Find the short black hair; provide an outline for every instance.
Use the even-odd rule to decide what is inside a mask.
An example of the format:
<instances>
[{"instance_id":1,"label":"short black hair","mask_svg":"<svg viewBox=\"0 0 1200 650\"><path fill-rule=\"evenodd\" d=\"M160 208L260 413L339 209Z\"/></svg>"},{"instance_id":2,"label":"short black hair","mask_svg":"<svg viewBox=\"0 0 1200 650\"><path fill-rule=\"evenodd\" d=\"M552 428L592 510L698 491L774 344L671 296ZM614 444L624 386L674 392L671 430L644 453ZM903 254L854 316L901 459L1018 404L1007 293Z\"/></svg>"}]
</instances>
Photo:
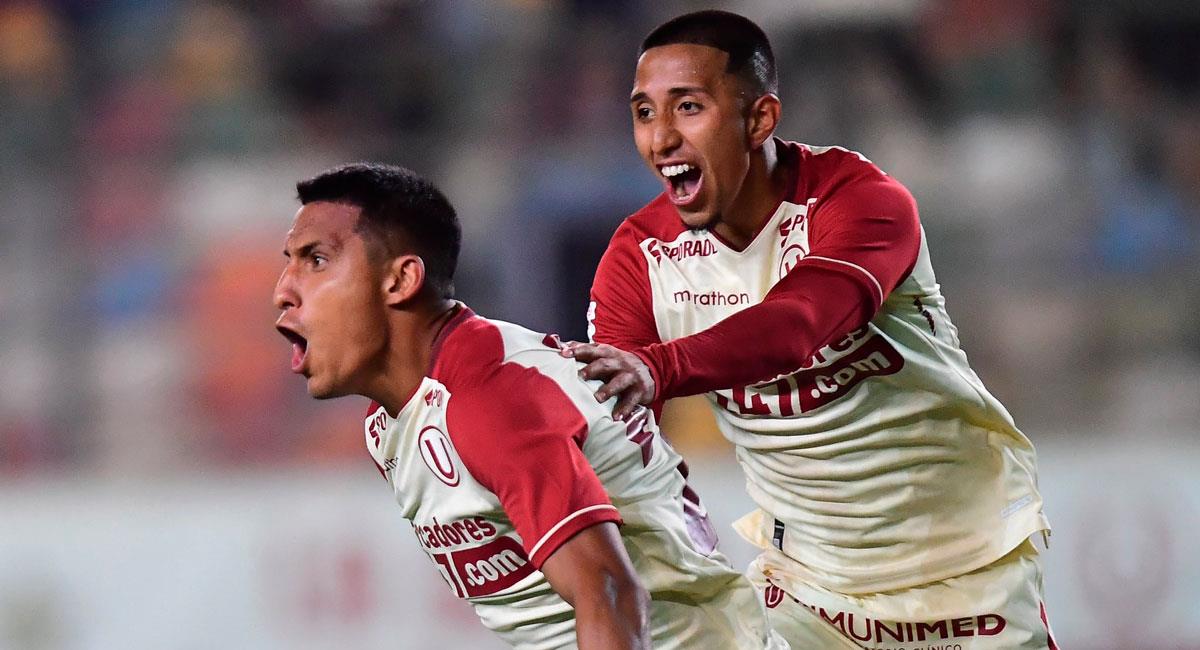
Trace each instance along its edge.
<instances>
[{"instance_id":1,"label":"short black hair","mask_svg":"<svg viewBox=\"0 0 1200 650\"><path fill-rule=\"evenodd\" d=\"M342 165L297 183L298 198L302 204L323 201L348 204L359 207L361 211L355 231L367 235L368 243L377 242L374 252L392 257L405 253L416 253L424 262L427 286L443 298L453 298L453 278L461 245L461 228L454 209L442 192L428 180L408 168L380 163L361 162Z\"/></svg>"},{"instance_id":2,"label":"short black hair","mask_svg":"<svg viewBox=\"0 0 1200 650\"><path fill-rule=\"evenodd\" d=\"M729 54L726 72L734 75L745 84L758 96L769 93L778 94L778 80L774 55L769 40L761 28L748 18L734 13L717 10L703 10L679 16L655 28L643 41L638 53L639 57L651 48L674 44L695 44L713 47Z\"/></svg>"}]
</instances>

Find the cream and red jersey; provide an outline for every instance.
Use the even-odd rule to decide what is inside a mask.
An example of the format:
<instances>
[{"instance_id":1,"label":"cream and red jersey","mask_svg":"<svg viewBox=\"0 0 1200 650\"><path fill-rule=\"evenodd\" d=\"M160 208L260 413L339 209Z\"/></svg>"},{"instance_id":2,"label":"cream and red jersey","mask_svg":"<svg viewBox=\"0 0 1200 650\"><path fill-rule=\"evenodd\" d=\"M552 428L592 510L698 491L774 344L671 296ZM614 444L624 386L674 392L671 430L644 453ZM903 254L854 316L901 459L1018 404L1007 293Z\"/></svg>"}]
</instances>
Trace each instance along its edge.
<instances>
[{"instance_id":1,"label":"cream and red jersey","mask_svg":"<svg viewBox=\"0 0 1200 650\"><path fill-rule=\"evenodd\" d=\"M592 291L588 330L592 340L635 351L647 363L656 380L657 400L706 392L716 412L719 429L736 447L749 492L761 511L738 529L762 547L776 545L791 562L788 573L844 594L908 588L968 572L1000 558L1034 532L1048 528L1037 487L1034 448L969 366L936 281L914 200L905 188L859 154L840 148L811 146L775 140L781 161L794 170L783 201L744 250L735 250L709 229L688 229L665 196L660 196L620 225L599 265Z\"/></svg>"},{"instance_id":2,"label":"cream and red jersey","mask_svg":"<svg viewBox=\"0 0 1200 650\"><path fill-rule=\"evenodd\" d=\"M584 382L578 375L581 364L560 356L557 338L477 316L462 305L436 339L431 368L407 403L395 415L373 402L364 422L367 447L423 548L457 597L469 600L485 625L515 647L534 649L575 647L573 609L551 587L539 569L557 549L579 531L602 522L618 522L630 558L651 598L651 629L657 647L704 647L697 639L718 639L719 647L762 648L767 635L764 611L751 584L715 550L716 537L699 500L686 484L686 465L657 432L653 414L644 408L630 423L612 420L613 400L600 405L592 396L599 382Z\"/></svg>"}]
</instances>

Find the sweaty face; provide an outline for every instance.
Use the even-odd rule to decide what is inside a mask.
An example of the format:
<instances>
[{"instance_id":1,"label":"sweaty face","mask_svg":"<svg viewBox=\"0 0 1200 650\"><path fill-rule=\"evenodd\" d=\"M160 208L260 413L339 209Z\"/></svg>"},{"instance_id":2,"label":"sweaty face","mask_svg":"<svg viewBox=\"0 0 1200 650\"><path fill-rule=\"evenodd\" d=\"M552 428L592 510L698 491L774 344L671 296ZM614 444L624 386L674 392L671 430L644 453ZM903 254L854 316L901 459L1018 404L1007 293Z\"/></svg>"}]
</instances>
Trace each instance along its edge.
<instances>
[{"instance_id":1,"label":"sweaty face","mask_svg":"<svg viewBox=\"0 0 1200 650\"><path fill-rule=\"evenodd\" d=\"M749 170L750 158L747 124L743 111L744 102L737 79L724 71L729 57L724 51L704 45L672 44L648 49L638 61L631 101L635 142L641 156L664 185L668 197L676 207L686 225L692 228L711 227L733 203Z\"/></svg>"},{"instance_id":2,"label":"sweaty face","mask_svg":"<svg viewBox=\"0 0 1200 650\"><path fill-rule=\"evenodd\" d=\"M307 377L307 389L314 398L328 398L359 392L367 375L381 364L387 339L386 316L382 290L381 265L372 262L363 236L353 230L361 212L358 207L341 203L312 202L299 209L285 244L286 265L275 289L274 303L282 312L276 323L277 329L292 343L291 370Z\"/></svg>"}]
</instances>

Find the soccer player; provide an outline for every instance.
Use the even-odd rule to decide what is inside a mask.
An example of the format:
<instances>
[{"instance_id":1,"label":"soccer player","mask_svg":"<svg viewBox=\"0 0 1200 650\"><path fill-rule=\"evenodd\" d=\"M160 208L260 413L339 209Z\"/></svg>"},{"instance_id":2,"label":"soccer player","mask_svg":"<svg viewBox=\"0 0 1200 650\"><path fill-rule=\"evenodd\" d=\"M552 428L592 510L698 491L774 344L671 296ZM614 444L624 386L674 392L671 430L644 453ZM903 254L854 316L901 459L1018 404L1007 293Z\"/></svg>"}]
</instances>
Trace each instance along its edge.
<instances>
[{"instance_id":1,"label":"soccer player","mask_svg":"<svg viewBox=\"0 0 1200 650\"><path fill-rule=\"evenodd\" d=\"M869 648L1054 648L1042 607L1042 567L1032 537L1049 529L1036 483L1035 449L968 365L935 279L914 200L905 188L857 152L785 141L773 136L781 114L775 64L768 40L758 25L736 14L708 10L677 17L654 30L641 45L630 103L636 147L665 191L619 226L597 270L589 313L591 344L566 345L563 353L586 362L585 377L607 381L595 398L606 402L619 393L618 418L640 403L658 406L668 398L707 393L722 432L733 444L757 510L734 526L762 551L747 573L764 591L771 623L796 647L827 647L843 636Z\"/></svg>"},{"instance_id":2,"label":"soccer player","mask_svg":"<svg viewBox=\"0 0 1200 650\"><path fill-rule=\"evenodd\" d=\"M787 647L768 633L763 607L753 586L715 550L715 537L704 510L686 482L686 466L658 434L652 414L643 409L624 422L612 418L612 403L599 404L591 397L599 382L585 383L578 375L580 364L558 355L558 339L478 316L453 298L452 280L462 235L453 208L436 188L409 170L372 163L339 167L297 185L301 206L285 242L286 264L273 298L281 314L275 326L292 344L291 370L305 377L310 395L322 399L357 393L373 400L363 424L367 447L424 549L456 595L471 602L484 624L516 648L568 648L740 648Z\"/></svg>"}]
</instances>

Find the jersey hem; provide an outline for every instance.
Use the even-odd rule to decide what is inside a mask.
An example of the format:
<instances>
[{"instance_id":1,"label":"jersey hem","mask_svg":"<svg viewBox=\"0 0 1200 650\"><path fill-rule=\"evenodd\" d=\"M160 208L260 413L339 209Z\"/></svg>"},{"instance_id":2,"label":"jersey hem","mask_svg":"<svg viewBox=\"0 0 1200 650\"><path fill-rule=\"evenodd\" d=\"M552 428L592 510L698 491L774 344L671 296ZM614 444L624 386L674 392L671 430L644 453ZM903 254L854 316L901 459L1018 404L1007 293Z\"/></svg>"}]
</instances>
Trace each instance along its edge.
<instances>
[{"instance_id":1,"label":"jersey hem","mask_svg":"<svg viewBox=\"0 0 1200 650\"><path fill-rule=\"evenodd\" d=\"M830 571L816 571L761 538L762 532L758 530L750 531L738 529L739 534L747 541L763 550L764 560L782 570L782 578L805 582L833 592L849 595L882 593L915 588L967 574L994 563L1010 553L1038 532L1051 530L1050 525L1043 513L1039 511L1023 526L1019 527L1020 533L1010 533L1003 542L966 557L947 562L941 566L941 570L925 570L920 572L909 570L879 572L880 576L867 579L836 576ZM773 516L762 510L765 519L774 520ZM784 548L791 545L785 540Z\"/></svg>"}]
</instances>

